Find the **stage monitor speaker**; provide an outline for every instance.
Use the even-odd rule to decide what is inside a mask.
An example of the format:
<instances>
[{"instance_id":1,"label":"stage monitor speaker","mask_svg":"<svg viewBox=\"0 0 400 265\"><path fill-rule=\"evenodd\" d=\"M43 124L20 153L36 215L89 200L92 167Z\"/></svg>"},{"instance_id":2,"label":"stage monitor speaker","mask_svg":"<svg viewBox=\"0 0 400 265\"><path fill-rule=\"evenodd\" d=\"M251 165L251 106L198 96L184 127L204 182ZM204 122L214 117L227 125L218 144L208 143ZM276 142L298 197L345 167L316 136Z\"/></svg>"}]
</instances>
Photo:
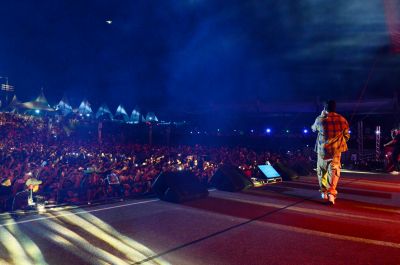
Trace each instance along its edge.
<instances>
[{"instance_id":1,"label":"stage monitor speaker","mask_svg":"<svg viewBox=\"0 0 400 265\"><path fill-rule=\"evenodd\" d=\"M278 162L274 164L274 167L276 170L280 175L284 181L288 181L298 179L299 177L298 175L295 171L288 167Z\"/></svg>"},{"instance_id":2,"label":"stage monitor speaker","mask_svg":"<svg viewBox=\"0 0 400 265\"><path fill-rule=\"evenodd\" d=\"M240 191L246 188L253 186L252 182L247 178L244 175L237 167L230 165L221 165L211 179L210 184L220 190L232 192Z\"/></svg>"},{"instance_id":3,"label":"stage monitor speaker","mask_svg":"<svg viewBox=\"0 0 400 265\"><path fill-rule=\"evenodd\" d=\"M311 166L305 162L297 162L299 163L294 163L291 167L292 170L299 176L307 176L311 174L312 170L312 166Z\"/></svg>"},{"instance_id":4,"label":"stage monitor speaker","mask_svg":"<svg viewBox=\"0 0 400 265\"><path fill-rule=\"evenodd\" d=\"M152 189L158 197L162 200L177 203L203 198L208 196L208 191L206 187L190 172L182 171L177 172L164 172L159 175L154 182L152 186Z\"/></svg>"}]
</instances>

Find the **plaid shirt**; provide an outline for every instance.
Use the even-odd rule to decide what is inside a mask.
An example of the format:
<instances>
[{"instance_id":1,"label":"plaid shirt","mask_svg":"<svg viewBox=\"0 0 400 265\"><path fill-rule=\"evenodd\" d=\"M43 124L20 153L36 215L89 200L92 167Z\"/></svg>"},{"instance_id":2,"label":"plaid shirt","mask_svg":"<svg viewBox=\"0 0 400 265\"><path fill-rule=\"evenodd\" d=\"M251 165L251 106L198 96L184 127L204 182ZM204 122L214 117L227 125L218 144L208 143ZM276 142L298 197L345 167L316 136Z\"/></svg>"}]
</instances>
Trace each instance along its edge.
<instances>
[{"instance_id":1,"label":"plaid shirt","mask_svg":"<svg viewBox=\"0 0 400 265\"><path fill-rule=\"evenodd\" d=\"M312 126L313 131L318 131L318 135L315 150L323 159L331 159L335 154L343 152L348 150L347 143L350 137L349 130L349 126L347 120L342 116L334 112L330 112L323 115L318 116Z\"/></svg>"}]
</instances>

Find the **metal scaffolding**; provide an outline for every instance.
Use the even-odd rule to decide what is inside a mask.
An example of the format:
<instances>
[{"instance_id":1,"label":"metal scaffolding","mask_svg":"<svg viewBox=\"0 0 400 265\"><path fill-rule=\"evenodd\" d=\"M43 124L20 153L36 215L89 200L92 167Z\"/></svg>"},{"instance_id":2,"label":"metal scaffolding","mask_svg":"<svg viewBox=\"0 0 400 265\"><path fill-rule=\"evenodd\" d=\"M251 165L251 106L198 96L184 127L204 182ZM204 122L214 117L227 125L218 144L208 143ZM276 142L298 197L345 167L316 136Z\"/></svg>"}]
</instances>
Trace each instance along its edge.
<instances>
[{"instance_id":1,"label":"metal scaffolding","mask_svg":"<svg viewBox=\"0 0 400 265\"><path fill-rule=\"evenodd\" d=\"M381 128L382 127L378 126L377 125L375 133L376 137L376 147L375 151L376 156L376 160L379 160L380 158L381 150L380 146L381 148Z\"/></svg>"}]
</instances>

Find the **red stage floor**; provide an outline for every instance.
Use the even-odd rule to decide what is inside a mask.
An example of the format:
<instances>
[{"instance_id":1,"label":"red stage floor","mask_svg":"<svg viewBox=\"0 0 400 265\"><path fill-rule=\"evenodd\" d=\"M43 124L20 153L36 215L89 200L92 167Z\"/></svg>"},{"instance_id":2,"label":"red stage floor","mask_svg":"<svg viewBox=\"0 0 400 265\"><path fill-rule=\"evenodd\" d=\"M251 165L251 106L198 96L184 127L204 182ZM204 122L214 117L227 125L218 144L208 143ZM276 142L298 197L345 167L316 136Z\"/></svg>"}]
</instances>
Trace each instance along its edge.
<instances>
[{"instance_id":1,"label":"red stage floor","mask_svg":"<svg viewBox=\"0 0 400 265\"><path fill-rule=\"evenodd\" d=\"M327 206L318 198L316 177L303 177L295 181L279 183L238 193L230 193L213 190L208 198L183 204L174 204L153 199L133 200L112 204L72 209L54 209L40 215L28 215L13 218L6 214L0 214L0 264L189 264L319 264L400 264L400 176L392 176L383 174L343 173L339 186L339 197L335 206Z\"/></svg>"}]
</instances>

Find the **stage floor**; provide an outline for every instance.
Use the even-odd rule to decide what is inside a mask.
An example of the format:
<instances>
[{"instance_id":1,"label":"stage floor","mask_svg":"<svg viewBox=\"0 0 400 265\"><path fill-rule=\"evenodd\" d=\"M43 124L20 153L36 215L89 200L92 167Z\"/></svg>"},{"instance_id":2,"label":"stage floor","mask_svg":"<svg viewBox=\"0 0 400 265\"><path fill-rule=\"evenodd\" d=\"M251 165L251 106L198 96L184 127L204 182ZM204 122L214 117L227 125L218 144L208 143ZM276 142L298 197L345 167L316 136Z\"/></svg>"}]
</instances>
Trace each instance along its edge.
<instances>
[{"instance_id":1,"label":"stage floor","mask_svg":"<svg viewBox=\"0 0 400 265\"><path fill-rule=\"evenodd\" d=\"M236 193L211 190L208 198L181 204L174 204L151 198L132 200L110 204L76 208L54 208L42 214L27 214L16 217L6 213L0 214L0 264L155 264L203 265L232 264L373 264L400 264L400 176L348 172L343 174L339 184L339 196L334 207L328 206L319 199L316 176L302 177L298 180L279 183Z\"/></svg>"}]
</instances>

